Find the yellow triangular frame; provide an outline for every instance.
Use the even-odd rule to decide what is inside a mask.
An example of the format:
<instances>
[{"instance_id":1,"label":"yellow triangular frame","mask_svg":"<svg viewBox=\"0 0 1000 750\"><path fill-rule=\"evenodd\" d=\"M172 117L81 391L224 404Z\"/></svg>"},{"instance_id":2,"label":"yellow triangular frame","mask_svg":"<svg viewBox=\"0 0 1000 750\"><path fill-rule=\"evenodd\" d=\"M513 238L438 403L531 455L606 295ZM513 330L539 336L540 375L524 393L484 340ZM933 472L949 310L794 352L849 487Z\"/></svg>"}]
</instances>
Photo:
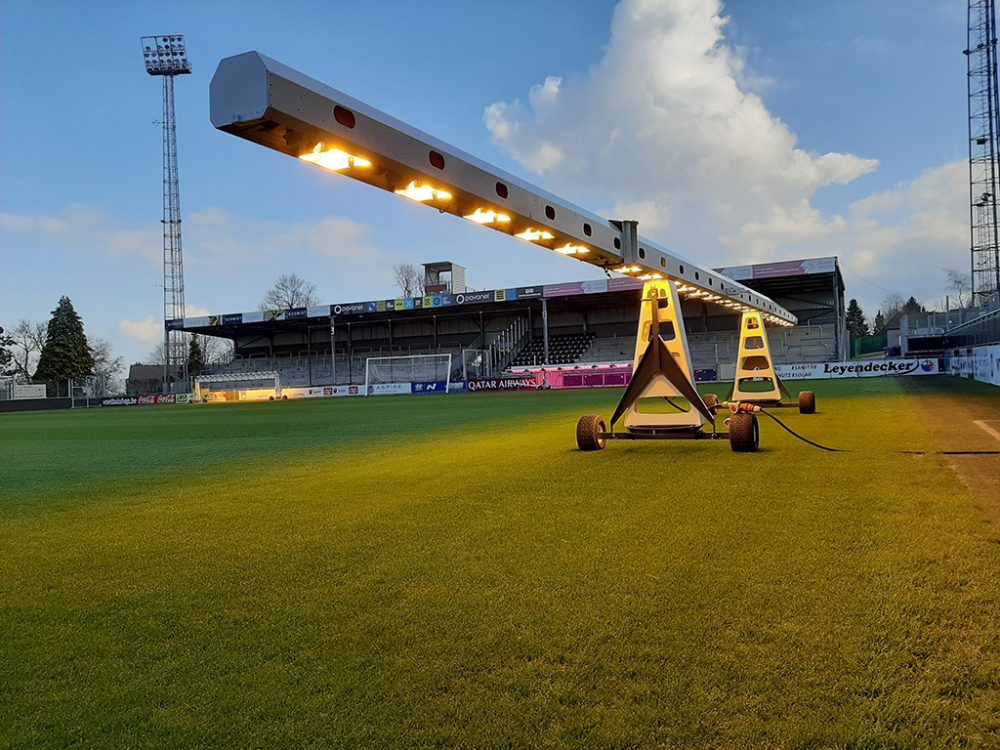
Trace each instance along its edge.
<instances>
[{"instance_id":1,"label":"yellow triangular frame","mask_svg":"<svg viewBox=\"0 0 1000 750\"><path fill-rule=\"evenodd\" d=\"M611 420L612 426L623 415L626 428L649 429L699 428L712 419L712 414L695 389L688 345L678 296L673 283L665 280L644 282L637 335L632 378ZM667 398L680 397L688 400L691 406L690 411L671 413L646 413L638 410L639 400L646 398ZM670 324L671 330L664 335L663 324Z\"/></svg>"},{"instance_id":2,"label":"yellow triangular frame","mask_svg":"<svg viewBox=\"0 0 1000 750\"><path fill-rule=\"evenodd\" d=\"M732 401L765 402L782 402L782 392L787 392L777 375L775 370L762 314L756 311L742 312L736 371L731 396ZM745 390L746 384L756 379L770 381L770 388L763 390Z\"/></svg>"}]
</instances>

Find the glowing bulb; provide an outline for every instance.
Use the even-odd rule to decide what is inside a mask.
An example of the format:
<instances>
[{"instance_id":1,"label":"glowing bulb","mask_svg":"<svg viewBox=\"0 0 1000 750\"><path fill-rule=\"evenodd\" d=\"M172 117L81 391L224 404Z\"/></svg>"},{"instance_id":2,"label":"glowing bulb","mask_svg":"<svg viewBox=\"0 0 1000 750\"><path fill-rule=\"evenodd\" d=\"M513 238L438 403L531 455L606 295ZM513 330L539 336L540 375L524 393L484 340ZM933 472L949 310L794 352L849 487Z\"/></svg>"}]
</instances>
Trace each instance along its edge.
<instances>
[{"instance_id":1,"label":"glowing bulb","mask_svg":"<svg viewBox=\"0 0 1000 750\"><path fill-rule=\"evenodd\" d=\"M589 249L584 246L567 243L561 247L555 248L556 252L566 255L570 255L585 254L589 252Z\"/></svg>"},{"instance_id":2,"label":"glowing bulb","mask_svg":"<svg viewBox=\"0 0 1000 750\"><path fill-rule=\"evenodd\" d=\"M350 168L366 168L371 166L371 162L363 158L349 154L339 149L333 149L323 150L323 143L317 143L312 152L300 155L300 159L316 164L332 171L339 171Z\"/></svg>"},{"instance_id":3,"label":"glowing bulb","mask_svg":"<svg viewBox=\"0 0 1000 750\"><path fill-rule=\"evenodd\" d=\"M394 191L395 193L419 202L424 202L434 200L443 201L452 199L452 194L444 190L436 189L426 185L418 185L414 180L404 189Z\"/></svg>"},{"instance_id":4,"label":"glowing bulb","mask_svg":"<svg viewBox=\"0 0 1000 750\"><path fill-rule=\"evenodd\" d=\"M514 235L515 237L529 241L548 240L554 239L554 235L546 230L536 230L533 228L529 228L522 232Z\"/></svg>"},{"instance_id":5,"label":"glowing bulb","mask_svg":"<svg viewBox=\"0 0 1000 750\"><path fill-rule=\"evenodd\" d=\"M463 216L467 219L480 224L508 223L512 220L508 215L490 210L484 211L478 207L472 214Z\"/></svg>"}]
</instances>

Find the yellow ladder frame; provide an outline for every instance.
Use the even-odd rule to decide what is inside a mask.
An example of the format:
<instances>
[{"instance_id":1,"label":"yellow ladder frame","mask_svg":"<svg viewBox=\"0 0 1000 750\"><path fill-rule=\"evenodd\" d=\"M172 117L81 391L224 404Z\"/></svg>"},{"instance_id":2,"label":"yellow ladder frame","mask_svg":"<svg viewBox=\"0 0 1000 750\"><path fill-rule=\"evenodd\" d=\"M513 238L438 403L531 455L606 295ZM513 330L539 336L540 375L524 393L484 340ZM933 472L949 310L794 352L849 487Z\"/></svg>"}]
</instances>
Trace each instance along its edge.
<instances>
[{"instance_id":1,"label":"yellow ladder frame","mask_svg":"<svg viewBox=\"0 0 1000 750\"><path fill-rule=\"evenodd\" d=\"M756 311L742 312L740 327L740 333L735 376L731 393L730 400L753 402L781 402L783 393L788 395L788 391L777 375L774 366L766 331L761 313ZM763 391L748 391L743 388L744 383L756 378L770 380L771 388Z\"/></svg>"},{"instance_id":2,"label":"yellow ladder frame","mask_svg":"<svg viewBox=\"0 0 1000 750\"><path fill-rule=\"evenodd\" d=\"M611 420L612 427L622 415L627 429L700 429L707 421L714 423L714 416L695 388L687 339L679 300L674 283L666 280L654 280L643 283L632 378ZM646 398L666 398L679 397L687 399L691 406L690 411L673 413L650 413L638 411L639 400ZM661 323L669 323L673 332L665 339L662 334Z\"/></svg>"}]
</instances>

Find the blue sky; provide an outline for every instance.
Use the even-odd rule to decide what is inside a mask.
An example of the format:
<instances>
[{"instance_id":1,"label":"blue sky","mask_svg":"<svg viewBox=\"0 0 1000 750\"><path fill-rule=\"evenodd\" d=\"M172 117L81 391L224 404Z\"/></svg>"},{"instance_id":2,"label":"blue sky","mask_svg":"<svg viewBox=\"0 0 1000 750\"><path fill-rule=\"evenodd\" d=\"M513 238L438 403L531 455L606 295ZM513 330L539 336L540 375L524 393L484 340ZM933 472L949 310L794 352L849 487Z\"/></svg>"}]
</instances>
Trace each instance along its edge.
<instances>
[{"instance_id":1,"label":"blue sky","mask_svg":"<svg viewBox=\"0 0 1000 750\"><path fill-rule=\"evenodd\" d=\"M219 59L254 48L528 180L602 214L640 220L640 232L708 265L837 254L849 289L872 312L889 291L936 303L947 293L943 269L968 267L965 84L965 3L948 1L802 3L791 0L647 0L559 2L299 2L293 11L262 2L71 2L7 0L0 5L0 326L24 318L45 321L62 293L71 296L91 335L109 339L128 363L151 350L162 318L160 119L161 84L142 69L140 35L185 33L195 73L177 80L178 133L188 313L252 310L278 273L295 272L317 284L321 300L334 302L393 296L392 264L449 259L467 265L470 284L480 288L591 278L596 271L215 131L208 120L208 85Z\"/></svg>"}]
</instances>

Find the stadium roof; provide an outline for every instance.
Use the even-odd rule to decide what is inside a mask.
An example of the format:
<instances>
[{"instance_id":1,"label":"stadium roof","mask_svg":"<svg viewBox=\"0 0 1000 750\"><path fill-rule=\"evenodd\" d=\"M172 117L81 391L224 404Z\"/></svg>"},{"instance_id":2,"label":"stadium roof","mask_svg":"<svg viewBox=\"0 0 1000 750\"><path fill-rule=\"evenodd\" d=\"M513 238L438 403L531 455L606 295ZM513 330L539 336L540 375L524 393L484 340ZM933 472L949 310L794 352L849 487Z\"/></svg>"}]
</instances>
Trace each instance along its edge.
<instances>
[{"instance_id":1,"label":"stadium roof","mask_svg":"<svg viewBox=\"0 0 1000 750\"><path fill-rule=\"evenodd\" d=\"M462 309L473 307L480 309L516 302L640 290L643 285L641 280L624 277L464 292L455 294L435 293L418 297L385 299L328 304L279 310L263 310L192 317L167 321L167 328L213 335L231 334L243 326L254 324L268 325L290 323L300 325L304 323L327 324L333 319L350 319L431 311L461 313ZM754 287L767 285L770 291L794 290L808 291L807 287L829 281L830 274L836 274L842 286L837 259L833 257L750 265L718 269L722 273Z\"/></svg>"}]
</instances>

